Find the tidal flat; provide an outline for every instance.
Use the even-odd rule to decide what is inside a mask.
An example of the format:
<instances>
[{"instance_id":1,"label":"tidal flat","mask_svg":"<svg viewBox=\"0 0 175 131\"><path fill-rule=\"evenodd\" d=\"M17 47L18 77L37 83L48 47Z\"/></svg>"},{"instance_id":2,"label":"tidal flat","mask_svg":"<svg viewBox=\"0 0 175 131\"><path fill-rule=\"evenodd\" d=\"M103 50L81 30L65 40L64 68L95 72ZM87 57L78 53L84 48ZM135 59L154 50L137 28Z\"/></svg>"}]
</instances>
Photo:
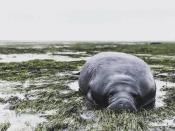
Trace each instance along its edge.
<instances>
[{"instance_id":1,"label":"tidal flat","mask_svg":"<svg viewBox=\"0 0 175 131\"><path fill-rule=\"evenodd\" d=\"M79 130L83 131L94 130L132 130L136 131L147 130L153 131L166 130L175 130L175 44L171 43L151 44L147 43L143 44L130 44L110 43L106 42L102 43L84 42L75 42L72 44L66 44L57 42L49 44L38 44L17 42L8 44L0 45L0 130L5 131L18 131L22 130L29 131L53 131L62 130L66 131L73 130ZM150 65L155 78L157 87L156 102L156 108L149 110L143 110L136 113L111 111L90 106L83 95L78 90L78 86L77 82L78 78L77 74L87 59L93 55L105 51L116 51L128 53L135 55L141 58Z\"/></svg>"}]
</instances>

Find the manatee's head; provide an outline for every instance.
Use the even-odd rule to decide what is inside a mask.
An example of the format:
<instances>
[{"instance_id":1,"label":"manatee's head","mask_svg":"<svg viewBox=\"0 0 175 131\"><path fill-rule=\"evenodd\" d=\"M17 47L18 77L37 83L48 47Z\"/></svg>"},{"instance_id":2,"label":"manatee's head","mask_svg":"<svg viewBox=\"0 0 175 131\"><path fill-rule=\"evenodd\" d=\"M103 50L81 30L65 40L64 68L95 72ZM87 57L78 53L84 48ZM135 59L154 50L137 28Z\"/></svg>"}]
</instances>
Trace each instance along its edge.
<instances>
[{"instance_id":1,"label":"manatee's head","mask_svg":"<svg viewBox=\"0 0 175 131\"><path fill-rule=\"evenodd\" d=\"M126 110L132 112L137 112L136 102L135 99L131 93L126 91L120 91L118 92L110 93L108 103L108 107L106 108L113 110Z\"/></svg>"},{"instance_id":2,"label":"manatee's head","mask_svg":"<svg viewBox=\"0 0 175 131\"><path fill-rule=\"evenodd\" d=\"M106 98L108 99L108 103L107 107L108 109L117 110L127 110L131 112L137 112L137 108L138 109L140 104L141 96L140 88L137 86L136 81L135 79L128 75L123 74L119 75L118 74L116 75L111 75L111 77L109 77L107 86L106 87Z\"/></svg>"}]
</instances>

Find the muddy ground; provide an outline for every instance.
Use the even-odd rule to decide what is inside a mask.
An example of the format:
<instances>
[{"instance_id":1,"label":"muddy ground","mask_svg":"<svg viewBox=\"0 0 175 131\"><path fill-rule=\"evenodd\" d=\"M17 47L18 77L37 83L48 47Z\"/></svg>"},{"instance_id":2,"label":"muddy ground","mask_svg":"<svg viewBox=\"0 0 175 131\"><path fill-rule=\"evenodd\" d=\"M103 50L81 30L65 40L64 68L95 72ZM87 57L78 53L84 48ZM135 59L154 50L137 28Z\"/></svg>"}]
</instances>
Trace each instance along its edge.
<instances>
[{"instance_id":1,"label":"muddy ground","mask_svg":"<svg viewBox=\"0 0 175 131\"><path fill-rule=\"evenodd\" d=\"M56 43L49 44L44 44L20 43L11 43L8 45L0 45L0 130L17 131L32 130L37 131L78 130L149 130L154 131L161 130L175 130L175 51L175 44L170 43L162 44L150 44L148 43L139 45L139 44L126 45L118 43L76 43L72 44ZM96 107L89 107L83 95L78 90L77 79L79 78L75 74L80 71L81 67L90 56L103 51L117 51L129 53L137 56L145 60L150 66L154 75L157 84L156 107L151 110L143 110L137 113L107 111L106 109L100 109Z\"/></svg>"}]
</instances>

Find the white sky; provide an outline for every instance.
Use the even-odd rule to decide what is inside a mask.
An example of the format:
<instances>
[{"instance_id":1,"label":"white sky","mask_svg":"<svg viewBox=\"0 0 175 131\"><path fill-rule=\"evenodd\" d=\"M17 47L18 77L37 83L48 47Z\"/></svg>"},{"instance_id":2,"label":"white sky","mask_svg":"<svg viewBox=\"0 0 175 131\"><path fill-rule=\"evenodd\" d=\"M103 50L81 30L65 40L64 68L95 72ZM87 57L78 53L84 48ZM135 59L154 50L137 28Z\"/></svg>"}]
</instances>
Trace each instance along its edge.
<instances>
[{"instance_id":1,"label":"white sky","mask_svg":"<svg viewBox=\"0 0 175 131\"><path fill-rule=\"evenodd\" d=\"M0 40L99 40L122 41L157 41L161 40L166 41L175 41L175 0L0 0Z\"/></svg>"}]
</instances>

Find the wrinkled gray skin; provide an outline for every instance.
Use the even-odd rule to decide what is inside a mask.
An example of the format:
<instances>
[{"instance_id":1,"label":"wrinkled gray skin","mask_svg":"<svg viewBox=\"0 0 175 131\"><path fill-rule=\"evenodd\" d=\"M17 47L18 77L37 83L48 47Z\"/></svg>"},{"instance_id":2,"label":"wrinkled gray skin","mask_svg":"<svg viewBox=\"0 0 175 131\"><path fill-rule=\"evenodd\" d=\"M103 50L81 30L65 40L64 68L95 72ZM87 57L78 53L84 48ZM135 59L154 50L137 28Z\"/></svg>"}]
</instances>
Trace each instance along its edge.
<instances>
[{"instance_id":1,"label":"wrinkled gray skin","mask_svg":"<svg viewBox=\"0 0 175 131\"><path fill-rule=\"evenodd\" d=\"M80 91L86 95L87 100L94 104L111 109L118 110L122 109L133 111L137 111L143 108L153 108L155 103L155 99L156 87L154 79L152 75L149 67L144 61L137 57L132 55L123 53L115 52L104 52L96 55L89 59L85 64L80 73L79 81Z\"/></svg>"}]
</instances>

